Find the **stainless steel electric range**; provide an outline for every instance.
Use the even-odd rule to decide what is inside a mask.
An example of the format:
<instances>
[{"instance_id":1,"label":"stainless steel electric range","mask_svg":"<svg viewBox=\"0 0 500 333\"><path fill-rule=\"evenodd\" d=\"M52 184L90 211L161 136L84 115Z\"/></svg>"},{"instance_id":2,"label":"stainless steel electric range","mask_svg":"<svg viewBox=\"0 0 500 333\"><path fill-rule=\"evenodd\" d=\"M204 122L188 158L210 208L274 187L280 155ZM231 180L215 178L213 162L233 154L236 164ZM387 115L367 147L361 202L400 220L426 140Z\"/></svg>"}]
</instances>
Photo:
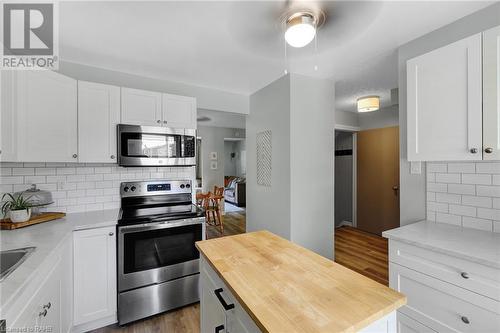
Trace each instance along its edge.
<instances>
[{"instance_id":1,"label":"stainless steel electric range","mask_svg":"<svg viewBox=\"0 0 500 333\"><path fill-rule=\"evenodd\" d=\"M199 253L194 243L205 238L205 223L203 211L192 204L192 188L191 181L165 181L126 182L121 184L121 211L117 229L118 263L118 321L120 325L199 301Z\"/></svg>"}]
</instances>

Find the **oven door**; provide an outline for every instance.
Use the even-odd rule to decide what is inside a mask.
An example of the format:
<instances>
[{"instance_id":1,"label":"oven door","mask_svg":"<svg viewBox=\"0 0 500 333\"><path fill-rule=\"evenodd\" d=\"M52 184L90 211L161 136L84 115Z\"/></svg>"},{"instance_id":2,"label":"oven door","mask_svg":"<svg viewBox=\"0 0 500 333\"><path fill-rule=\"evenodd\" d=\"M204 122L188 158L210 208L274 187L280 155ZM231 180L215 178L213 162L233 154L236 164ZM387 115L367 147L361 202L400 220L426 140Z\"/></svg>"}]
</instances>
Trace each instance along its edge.
<instances>
[{"instance_id":1,"label":"oven door","mask_svg":"<svg viewBox=\"0 0 500 333\"><path fill-rule=\"evenodd\" d=\"M128 226L118 226L118 288L120 292L148 285L156 284L194 274L199 273L199 253L195 246L195 242L203 239L204 231L204 218L196 218L192 219L179 220Z\"/></svg>"},{"instance_id":2,"label":"oven door","mask_svg":"<svg viewBox=\"0 0 500 333\"><path fill-rule=\"evenodd\" d=\"M118 164L122 166L181 166L196 165L195 157L196 131L189 129L177 129L169 128L118 124Z\"/></svg>"}]
</instances>

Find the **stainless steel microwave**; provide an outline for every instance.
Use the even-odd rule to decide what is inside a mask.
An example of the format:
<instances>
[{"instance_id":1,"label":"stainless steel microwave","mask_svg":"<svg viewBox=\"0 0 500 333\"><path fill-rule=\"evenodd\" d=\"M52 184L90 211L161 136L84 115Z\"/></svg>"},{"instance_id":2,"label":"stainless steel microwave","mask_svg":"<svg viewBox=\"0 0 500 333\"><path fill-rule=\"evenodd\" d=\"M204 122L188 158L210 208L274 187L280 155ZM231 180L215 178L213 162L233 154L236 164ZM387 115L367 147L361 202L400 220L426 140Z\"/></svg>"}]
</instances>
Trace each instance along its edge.
<instances>
[{"instance_id":1,"label":"stainless steel microwave","mask_svg":"<svg viewBox=\"0 0 500 333\"><path fill-rule=\"evenodd\" d=\"M117 128L118 140L117 139L118 163L121 166L131 167L138 166L194 166L196 162L195 154L196 150L196 130L192 129L179 129L163 127L146 126L119 124Z\"/></svg>"}]
</instances>

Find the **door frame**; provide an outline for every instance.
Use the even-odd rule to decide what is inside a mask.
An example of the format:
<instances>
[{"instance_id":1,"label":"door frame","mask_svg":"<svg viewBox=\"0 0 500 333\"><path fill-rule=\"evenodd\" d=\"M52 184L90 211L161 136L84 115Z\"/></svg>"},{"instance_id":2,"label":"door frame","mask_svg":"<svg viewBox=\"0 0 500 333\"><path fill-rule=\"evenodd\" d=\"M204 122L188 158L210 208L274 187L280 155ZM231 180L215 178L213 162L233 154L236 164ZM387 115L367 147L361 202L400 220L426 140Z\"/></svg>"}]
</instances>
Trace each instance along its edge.
<instances>
[{"instance_id":1,"label":"door frame","mask_svg":"<svg viewBox=\"0 0 500 333\"><path fill-rule=\"evenodd\" d=\"M357 132L361 130L361 128L357 126L351 126L339 124L335 124L334 130L339 131L348 132L352 134L352 180L353 178L352 185L352 220L351 222L353 227L357 227ZM335 153L335 141L334 143L334 155ZM334 170L334 176L335 174L335 168Z\"/></svg>"}]
</instances>

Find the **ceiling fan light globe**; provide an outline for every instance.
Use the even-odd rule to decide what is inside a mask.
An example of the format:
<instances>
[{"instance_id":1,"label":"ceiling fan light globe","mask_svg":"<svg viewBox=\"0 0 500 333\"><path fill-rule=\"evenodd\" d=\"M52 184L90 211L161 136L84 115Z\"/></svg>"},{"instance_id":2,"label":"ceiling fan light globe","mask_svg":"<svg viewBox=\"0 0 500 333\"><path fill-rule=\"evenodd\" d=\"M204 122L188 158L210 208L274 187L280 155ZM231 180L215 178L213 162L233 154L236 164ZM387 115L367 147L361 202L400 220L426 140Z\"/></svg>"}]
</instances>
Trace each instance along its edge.
<instances>
[{"instance_id":1,"label":"ceiling fan light globe","mask_svg":"<svg viewBox=\"0 0 500 333\"><path fill-rule=\"evenodd\" d=\"M285 39L288 44L293 47L300 48L305 46L311 42L315 38L316 30L314 26L308 23L300 23L298 24L292 25L288 27L285 33Z\"/></svg>"}]
</instances>

